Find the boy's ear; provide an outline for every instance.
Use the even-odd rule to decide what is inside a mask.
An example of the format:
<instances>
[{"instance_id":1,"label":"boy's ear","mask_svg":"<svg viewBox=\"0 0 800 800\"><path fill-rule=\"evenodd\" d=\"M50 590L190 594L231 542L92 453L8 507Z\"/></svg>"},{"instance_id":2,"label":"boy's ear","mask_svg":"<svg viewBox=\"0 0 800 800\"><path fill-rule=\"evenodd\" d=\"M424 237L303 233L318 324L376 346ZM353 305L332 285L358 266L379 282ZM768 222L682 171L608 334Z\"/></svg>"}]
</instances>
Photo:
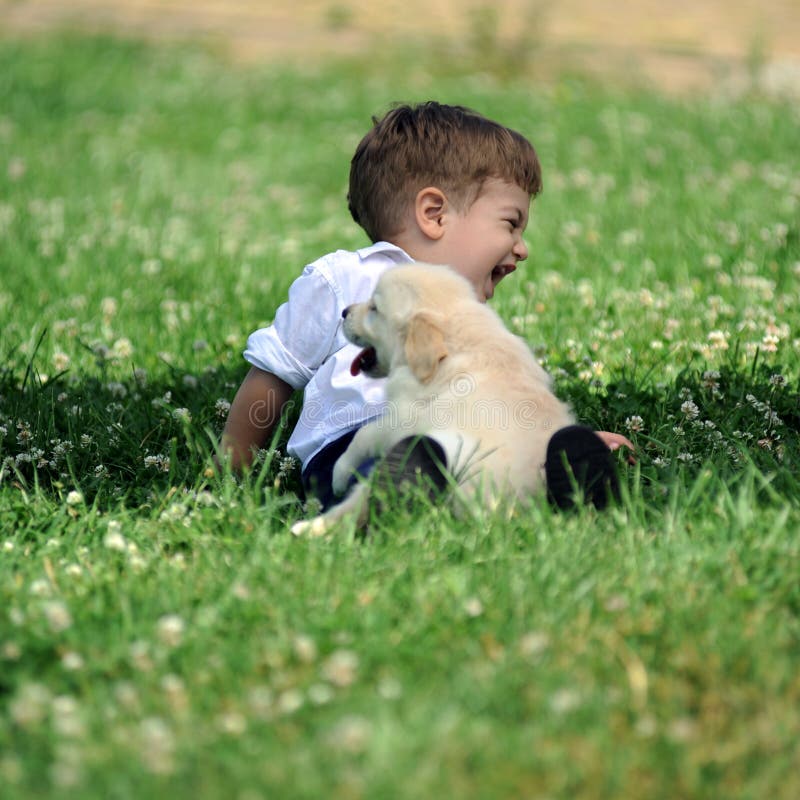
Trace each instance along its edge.
<instances>
[{"instance_id":1,"label":"boy's ear","mask_svg":"<svg viewBox=\"0 0 800 800\"><path fill-rule=\"evenodd\" d=\"M406 360L412 372L421 383L427 383L432 379L440 363L448 354L445 343L444 332L430 314L418 313L413 316L409 322L404 347Z\"/></svg>"},{"instance_id":2,"label":"boy's ear","mask_svg":"<svg viewBox=\"0 0 800 800\"><path fill-rule=\"evenodd\" d=\"M425 187L418 192L415 201L415 220L420 230L430 239L437 240L442 236L444 231L443 218L448 208L448 202L447 197L443 191L436 187Z\"/></svg>"}]
</instances>

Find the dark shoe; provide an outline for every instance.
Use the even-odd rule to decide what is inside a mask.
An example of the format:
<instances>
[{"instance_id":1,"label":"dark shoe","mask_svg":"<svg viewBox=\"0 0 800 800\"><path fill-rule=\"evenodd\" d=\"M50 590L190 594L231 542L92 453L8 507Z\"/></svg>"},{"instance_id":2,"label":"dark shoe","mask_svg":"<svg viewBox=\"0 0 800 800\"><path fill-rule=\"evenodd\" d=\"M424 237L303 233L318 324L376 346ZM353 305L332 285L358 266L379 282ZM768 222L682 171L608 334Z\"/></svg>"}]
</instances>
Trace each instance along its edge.
<instances>
[{"instance_id":1,"label":"dark shoe","mask_svg":"<svg viewBox=\"0 0 800 800\"><path fill-rule=\"evenodd\" d=\"M392 488L400 489L404 483L423 487L432 499L449 485L445 453L441 445L429 436L421 437L408 437L400 441L387 451L378 468L380 481L387 481Z\"/></svg>"},{"instance_id":2,"label":"dark shoe","mask_svg":"<svg viewBox=\"0 0 800 800\"><path fill-rule=\"evenodd\" d=\"M612 454L604 442L589 427L574 425L555 431L548 445L545 466L548 496L551 502L561 509L568 509L576 506L576 497L582 497L584 503L594 505L598 510L605 508L612 498L619 500L619 483Z\"/></svg>"}]
</instances>

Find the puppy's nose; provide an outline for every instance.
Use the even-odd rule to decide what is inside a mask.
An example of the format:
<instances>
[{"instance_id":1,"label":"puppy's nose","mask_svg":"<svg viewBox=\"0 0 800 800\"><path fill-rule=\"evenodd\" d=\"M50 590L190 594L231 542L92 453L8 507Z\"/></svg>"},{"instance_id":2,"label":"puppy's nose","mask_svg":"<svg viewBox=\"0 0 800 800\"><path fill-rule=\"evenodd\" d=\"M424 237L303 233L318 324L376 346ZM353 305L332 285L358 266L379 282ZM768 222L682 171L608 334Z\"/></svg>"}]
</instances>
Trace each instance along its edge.
<instances>
[{"instance_id":1,"label":"puppy's nose","mask_svg":"<svg viewBox=\"0 0 800 800\"><path fill-rule=\"evenodd\" d=\"M346 318L348 315L350 306L346 307L345 307L342 312L342 318Z\"/></svg>"}]
</instances>

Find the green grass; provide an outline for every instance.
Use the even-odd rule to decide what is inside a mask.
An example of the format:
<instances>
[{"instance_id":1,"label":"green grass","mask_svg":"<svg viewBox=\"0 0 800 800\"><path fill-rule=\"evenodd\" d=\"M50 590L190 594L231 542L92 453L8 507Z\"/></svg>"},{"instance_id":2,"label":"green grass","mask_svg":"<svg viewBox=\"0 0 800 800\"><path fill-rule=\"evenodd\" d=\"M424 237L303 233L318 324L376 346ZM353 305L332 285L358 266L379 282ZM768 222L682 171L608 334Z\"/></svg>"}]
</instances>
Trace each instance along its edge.
<instances>
[{"instance_id":1,"label":"green grass","mask_svg":"<svg viewBox=\"0 0 800 800\"><path fill-rule=\"evenodd\" d=\"M236 68L195 49L159 49L100 38L0 44L0 784L2 797L333 797L794 798L800 794L800 535L798 425L800 230L800 116L796 105L754 96L670 100L652 91L617 91L573 78L550 84L464 72L463 65L393 57L310 69ZM554 514L544 503L468 521L420 504L377 519L372 539L296 540L287 529L304 512L280 436L255 473L241 480L207 473L228 402L247 368L240 354L248 332L269 321L303 264L330 250L364 244L344 204L349 157L371 118L393 101L432 98L467 104L528 134L541 153L547 189L533 207L529 263L501 286L494 306L539 354L582 420L633 437L640 460L625 471L623 503L607 513Z\"/></svg>"}]
</instances>

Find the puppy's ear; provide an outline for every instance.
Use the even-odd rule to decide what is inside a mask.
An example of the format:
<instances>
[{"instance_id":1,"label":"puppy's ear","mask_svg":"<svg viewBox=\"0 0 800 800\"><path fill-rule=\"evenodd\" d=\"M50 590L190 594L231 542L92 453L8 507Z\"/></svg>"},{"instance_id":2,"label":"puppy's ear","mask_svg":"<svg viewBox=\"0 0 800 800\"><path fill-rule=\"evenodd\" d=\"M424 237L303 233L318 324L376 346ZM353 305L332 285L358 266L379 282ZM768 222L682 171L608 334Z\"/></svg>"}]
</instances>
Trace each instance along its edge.
<instances>
[{"instance_id":1,"label":"puppy's ear","mask_svg":"<svg viewBox=\"0 0 800 800\"><path fill-rule=\"evenodd\" d=\"M427 383L432 379L440 363L448 354L445 344L444 332L431 315L420 313L413 316L409 323L405 343L405 352L406 360L415 377L422 383Z\"/></svg>"}]
</instances>

